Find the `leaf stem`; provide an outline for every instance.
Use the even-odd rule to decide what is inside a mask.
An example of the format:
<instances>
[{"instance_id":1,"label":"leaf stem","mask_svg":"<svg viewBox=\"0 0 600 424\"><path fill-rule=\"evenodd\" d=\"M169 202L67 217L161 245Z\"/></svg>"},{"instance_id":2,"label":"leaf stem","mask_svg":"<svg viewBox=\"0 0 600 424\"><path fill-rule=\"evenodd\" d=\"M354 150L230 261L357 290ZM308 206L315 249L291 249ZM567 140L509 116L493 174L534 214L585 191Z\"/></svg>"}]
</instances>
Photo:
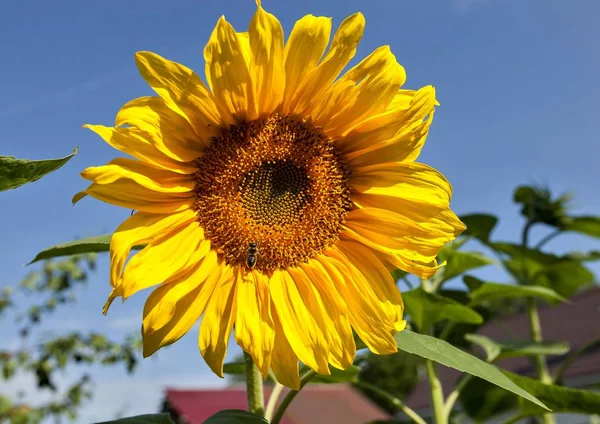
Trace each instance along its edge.
<instances>
[{"instance_id":1,"label":"leaf stem","mask_svg":"<svg viewBox=\"0 0 600 424\"><path fill-rule=\"evenodd\" d=\"M249 412L253 413L260 416L264 416L264 403L263 386L260 372L254 362L250 354L244 351L244 357L246 381L247 395Z\"/></svg>"},{"instance_id":2,"label":"leaf stem","mask_svg":"<svg viewBox=\"0 0 600 424\"><path fill-rule=\"evenodd\" d=\"M286 395L277 409L270 423L273 424L279 424L287 408L292 401L299 392L316 374L316 371L310 370L301 377L299 390L292 390Z\"/></svg>"},{"instance_id":3,"label":"leaf stem","mask_svg":"<svg viewBox=\"0 0 600 424\"><path fill-rule=\"evenodd\" d=\"M273 388L268 400L265 412L265 418L270 422L273 416L278 399L284 387L281 383L276 383Z\"/></svg>"},{"instance_id":4,"label":"leaf stem","mask_svg":"<svg viewBox=\"0 0 600 424\"><path fill-rule=\"evenodd\" d=\"M444 405L444 412L446 420L449 420L451 413L455 403L458 399L461 392L468 383L472 380L473 376L470 374L465 374L458 382L453 390L448 396Z\"/></svg>"},{"instance_id":5,"label":"leaf stem","mask_svg":"<svg viewBox=\"0 0 600 424\"><path fill-rule=\"evenodd\" d=\"M403 403L400 399L384 390L370 383L358 380L353 383L357 386L373 392L379 395L384 398L392 404L397 407L405 414L415 423L420 424L426 424L426 421L422 418L412 409Z\"/></svg>"},{"instance_id":6,"label":"leaf stem","mask_svg":"<svg viewBox=\"0 0 600 424\"><path fill-rule=\"evenodd\" d=\"M560 229L555 231L550 233L543 238L535 245L535 249L541 249L544 245L557 236L561 233Z\"/></svg>"},{"instance_id":7,"label":"leaf stem","mask_svg":"<svg viewBox=\"0 0 600 424\"><path fill-rule=\"evenodd\" d=\"M447 424L446 416L444 412L444 397L441 383L438 376L435 364L430 360L426 360L426 368L430 387L434 416L436 424Z\"/></svg>"}]
</instances>

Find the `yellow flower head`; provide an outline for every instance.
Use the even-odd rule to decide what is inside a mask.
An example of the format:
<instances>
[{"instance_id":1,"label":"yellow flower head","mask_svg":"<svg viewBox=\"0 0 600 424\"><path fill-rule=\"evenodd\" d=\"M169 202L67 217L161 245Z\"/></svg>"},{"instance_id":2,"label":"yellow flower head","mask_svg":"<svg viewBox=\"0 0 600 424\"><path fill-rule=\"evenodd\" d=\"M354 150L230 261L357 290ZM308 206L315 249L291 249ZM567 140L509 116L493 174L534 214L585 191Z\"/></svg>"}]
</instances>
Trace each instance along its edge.
<instances>
[{"instance_id":1,"label":"yellow flower head","mask_svg":"<svg viewBox=\"0 0 600 424\"><path fill-rule=\"evenodd\" d=\"M389 271L397 268L428 278L437 270L435 258L441 246L456 237L465 228L449 207L452 187L439 172L415 161L424 143L437 105L434 87L427 86L415 91L401 89L406 75L387 45L379 48L339 78L340 74L354 55L366 22L359 12L343 21L330 42L331 18L308 15L297 21L286 43L280 22L261 7L260 2L247 32L237 32L222 16L204 49L206 84L191 69L149 52L139 52L135 58L142 76L159 96L134 99L117 112L115 127L87 126L115 148L136 158L118 158L104 166L88 168L81 175L93 183L73 200L87 196L138 211L120 225L111 239L111 293L104 312L116 296L126 298L143 289L157 285L144 306L142 331L145 357L181 338L200 318L199 349L212 370L221 377L231 331L240 347L250 354L265 377L271 368L279 382L293 388L299 387L298 360L322 374L330 374L329 366L344 369L351 365L356 350L352 328L373 352L380 354L397 352L393 333L404 328L402 300ZM147 245L127 262L133 246Z\"/></svg>"}]
</instances>

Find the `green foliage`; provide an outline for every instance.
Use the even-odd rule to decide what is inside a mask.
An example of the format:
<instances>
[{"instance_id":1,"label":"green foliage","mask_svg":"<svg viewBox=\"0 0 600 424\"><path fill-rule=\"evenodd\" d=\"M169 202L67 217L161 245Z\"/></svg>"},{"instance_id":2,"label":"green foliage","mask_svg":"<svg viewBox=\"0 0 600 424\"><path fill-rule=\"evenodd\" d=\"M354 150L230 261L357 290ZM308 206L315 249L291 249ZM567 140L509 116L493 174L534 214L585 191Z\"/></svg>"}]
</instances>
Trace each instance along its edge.
<instances>
[{"instance_id":1,"label":"green foliage","mask_svg":"<svg viewBox=\"0 0 600 424\"><path fill-rule=\"evenodd\" d=\"M486 422L496 415L509 411L518 409L519 403L518 396L484 380L477 378L473 378L468 381L460 392L459 399L463 411L471 418L477 422Z\"/></svg>"},{"instance_id":2,"label":"green foliage","mask_svg":"<svg viewBox=\"0 0 600 424\"><path fill-rule=\"evenodd\" d=\"M404 293L403 296L406 312L411 318L412 322L416 325L419 330L423 331L439 321L446 320L465 323L478 324L483 322L482 317L474 310L456 301L438 294L427 293L421 287Z\"/></svg>"},{"instance_id":3,"label":"green foliage","mask_svg":"<svg viewBox=\"0 0 600 424\"><path fill-rule=\"evenodd\" d=\"M42 328L45 320L61 306L76 302L78 290L86 284L89 271L95 269L95 255L73 256L58 262L45 262L40 270L31 272L12 290L6 290L0 301L2 318L15 321L13 326L21 338L20 348L14 350L0 349L0 365L3 380L13 379L17 372L30 374L35 380L39 389L54 392L53 400L45 404L27 405L7 397L12 407L4 413L0 413L0 422L7 417L14 417L18 411L19 420L11 422L36 423L45 418L52 417L58 422L64 418L75 419L80 408L93 395L93 383L86 369L92 365L114 366L121 363L128 372L132 372L137 364L140 342L138 337L129 337L119 342L109 340L103 333L74 331L54 334L34 344L28 342L36 328ZM80 374L71 385L60 392L55 380L57 375L68 370L71 376L77 375L75 370L81 370ZM28 296L28 307L22 307L22 296Z\"/></svg>"},{"instance_id":4,"label":"green foliage","mask_svg":"<svg viewBox=\"0 0 600 424\"><path fill-rule=\"evenodd\" d=\"M564 231L571 231L598 238L600 238L600 217L592 216L580 216L576 217L568 217L561 222L560 228Z\"/></svg>"},{"instance_id":5,"label":"green foliage","mask_svg":"<svg viewBox=\"0 0 600 424\"><path fill-rule=\"evenodd\" d=\"M492 215L484 214L471 214L469 215L464 215L460 217L461 220L467 227L463 235L474 237L484 242L488 242L491 233L495 227L498 221L498 218Z\"/></svg>"},{"instance_id":6,"label":"green foliage","mask_svg":"<svg viewBox=\"0 0 600 424\"><path fill-rule=\"evenodd\" d=\"M10 189L14 189L28 183L36 181L48 174L55 171L61 167L73 157L77 152L77 147L73 153L63 158L43 160L35 160L17 159L11 156L0 156L0 191L5 191Z\"/></svg>"},{"instance_id":7,"label":"green foliage","mask_svg":"<svg viewBox=\"0 0 600 424\"><path fill-rule=\"evenodd\" d=\"M505 371L504 373L514 382L542 401L553 411L557 413L562 412L567 412L591 414L600 414L600 394L588 391L552 385L544 384L537 380ZM522 414L526 416L537 415L544 413L539 406L525 400L519 399Z\"/></svg>"},{"instance_id":8,"label":"green foliage","mask_svg":"<svg viewBox=\"0 0 600 424\"><path fill-rule=\"evenodd\" d=\"M359 373L361 369L357 366L353 365L345 370L340 370L334 367L330 367L331 375L320 375L318 374L311 379L311 382L316 383L320 383L331 384L351 382L355 380ZM303 374L302 370L300 373Z\"/></svg>"},{"instance_id":9,"label":"green foliage","mask_svg":"<svg viewBox=\"0 0 600 424\"><path fill-rule=\"evenodd\" d=\"M411 331L406 330L396 334L395 338L399 349L422 357L441 364L481 378L533 402L542 408L545 408L544 404L514 383L509 379L496 367L483 361L478 358L463 351L442 340L422 334L415 333Z\"/></svg>"},{"instance_id":10,"label":"green foliage","mask_svg":"<svg viewBox=\"0 0 600 424\"><path fill-rule=\"evenodd\" d=\"M257 415L251 413L247 411L239 410L222 410L212 416L203 423L206 424L265 424L267 423L266 419Z\"/></svg>"},{"instance_id":11,"label":"green foliage","mask_svg":"<svg viewBox=\"0 0 600 424\"><path fill-rule=\"evenodd\" d=\"M535 342L530 340L522 341L517 340L501 341L496 341L484 336L472 334L464 336L467 340L480 346L485 350L488 362L492 362L496 360L512 357L540 355L563 355L569 352L570 348L568 342Z\"/></svg>"},{"instance_id":12,"label":"green foliage","mask_svg":"<svg viewBox=\"0 0 600 424\"><path fill-rule=\"evenodd\" d=\"M146 414L137 416L118 419L113 421L108 421L97 424L174 424L170 417L169 413L162 413L160 414Z\"/></svg>"},{"instance_id":13,"label":"green foliage","mask_svg":"<svg viewBox=\"0 0 600 424\"><path fill-rule=\"evenodd\" d=\"M358 380L366 382L378 387L398 399L404 399L408 393L410 393L419 382L419 367L423 364L423 360L418 356L399 351L398 353L390 355L378 355L370 353L361 358L358 363L360 367L360 372L358 375ZM360 386L355 387L388 413L393 414L398 411L398 407L386 397L384 397L373 391L365 389Z\"/></svg>"},{"instance_id":14,"label":"green foliage","mask_svg":"<svg viewBox=\"0 0 600 424\"><path fill-rule=\"evenodd\" d=\"M31 264L41 260L46 260L64 256L67 256L90 253L107 252L110 250L110 244L111 234L106 234L104 235L81 239L56 245L43 250L37 254L35 258L29 263Z\"/></svg>"},{"instance_id":15,"label":"green foliage","mask_svg":"<svg viewBox=\"0 0 600 424\"><path fill-rule=\"evenodd\" d=\"M568 301L550 288L545 287L535 286L520 286L487 282L483 282L473 277L467 276L464 279L466 284L471 288L470 296L472 305L476 305L492 301L497 299L533 297L545 300L550 303L564 302Z\"/></svg>"},{"instance_id":16,"label":"green foliage","mask_svg":"<svg viewBox=\"0 0 600 424\"><path fill-rule=\"evenodd\" d=\"M561 227L567 215L568 204L572 197L570 194L564 194L553 200L550 190L544 187L518 186L514 193L514 201L522 205L521 214L530 222L538 222L557 227Z\"/></svg>"},{"instance_id":17,"label":"green foliage","mask_svg":"<svg viewBox=\"0 0 600 424\"><path fill-rule=\"evenodd\" d=\"M449 255L446 252L447 264L442 270L443 280L446 281L456 277L466 272L467 271L483 267L494 263L495 262L491 259L478 252L468 252L456 251Z\"/></svg>"}]
</instances>

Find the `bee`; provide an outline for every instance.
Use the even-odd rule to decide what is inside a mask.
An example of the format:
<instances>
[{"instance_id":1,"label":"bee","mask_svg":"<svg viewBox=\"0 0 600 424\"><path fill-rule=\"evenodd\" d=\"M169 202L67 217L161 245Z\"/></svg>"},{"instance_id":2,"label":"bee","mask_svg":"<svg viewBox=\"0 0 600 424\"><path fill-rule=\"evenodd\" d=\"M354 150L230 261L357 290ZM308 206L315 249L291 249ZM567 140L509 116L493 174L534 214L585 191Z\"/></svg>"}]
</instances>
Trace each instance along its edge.
<instances>
[{"instance_id":1,"label":"bee","mask_svg":"<svg viewBox=\"0 0 600 424\"><path fill-rule=\"evenodd\" d=\"M259 251L260 242L259 240L258 244L255 242L250 242L247 251L246 266L251 269L255 267L257 263L257 256L258 256L260 252Z\"/></svg>"}]
</instances>

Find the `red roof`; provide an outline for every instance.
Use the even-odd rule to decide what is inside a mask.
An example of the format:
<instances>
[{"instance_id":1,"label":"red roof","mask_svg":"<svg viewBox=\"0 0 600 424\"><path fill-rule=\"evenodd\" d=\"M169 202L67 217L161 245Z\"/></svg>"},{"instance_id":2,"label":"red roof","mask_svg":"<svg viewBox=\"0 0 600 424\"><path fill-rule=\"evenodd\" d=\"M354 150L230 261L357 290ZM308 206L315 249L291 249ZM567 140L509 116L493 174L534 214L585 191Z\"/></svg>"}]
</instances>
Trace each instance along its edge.
<instances>
[{"instance_id":1,"label":"red roof","mask_svg":"<svg viewBox=\"0 0 600 424\"><path fill-rule=\"evenodd\" d=\"M569 303L562 303L557 305L541 307L539 313L544 341L568 341L572 351L581 348L597 336L600 319L600 287L594 287L574 296L569 299ZM529 325L527 315L523 313L501 318L501 325L496 321L491 322L482 327L478 333L494 340L502 341L511 340L506 331L513 335L515 340L529 340ZM565 380L572 380L582 376L600 375L600 349L581 356L565 373ZM423 380L417 386L407 397L406 404L416 410L427 408L430 404L430 394L427 380ZM534 370L529 359L525 357L520 357L502 360L498 362L498 367L523 375L533 375ZM446 396L452 390L461 373L453 369L439 366L439 375ZM564 357L558 356L548 356L547 360L551 374L559 367Z\"/></svg>"},{"instance_id":2,"label":"red roof","mask_svg":"<svg viewBox=\"0 0 600 424\"><path fill-rule=\"evenodd\" d=\"M286 414L282 420L282 424L329 424L333 423L356 424L363 424L370 421L390 419L390 416L366 399L349 385L340 384L332 385L307 385L297 396L288 408ZM166 401L171 411L183 422L187 424L201 424L212 415L223 409L247 409L247 401L245 388L236 386L218 390L179 390L167 389L166 394ZM265 402L270 394L270 387L265 387ZM283 392L279 399L283 399L287 391Z\"/></svg>"}]
</instances>

